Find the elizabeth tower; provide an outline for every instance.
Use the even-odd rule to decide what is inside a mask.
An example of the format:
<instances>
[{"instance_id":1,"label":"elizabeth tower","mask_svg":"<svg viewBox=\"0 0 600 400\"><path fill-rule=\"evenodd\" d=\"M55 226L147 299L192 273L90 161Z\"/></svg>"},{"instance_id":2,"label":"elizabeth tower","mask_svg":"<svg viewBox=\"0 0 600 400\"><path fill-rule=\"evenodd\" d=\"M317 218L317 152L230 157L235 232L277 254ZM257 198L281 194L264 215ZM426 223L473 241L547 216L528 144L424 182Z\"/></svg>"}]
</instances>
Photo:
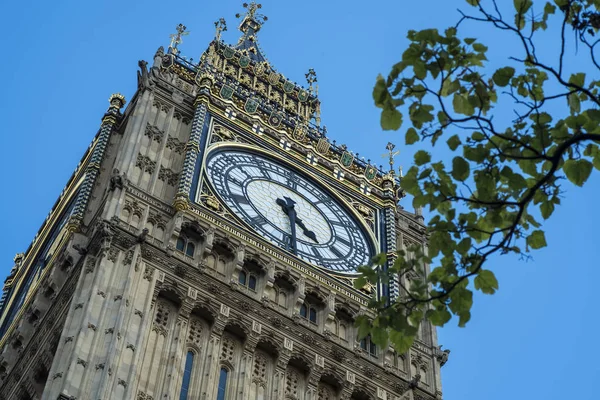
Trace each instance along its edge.
<instances>
[{"instance_id":1,"label":"elizabeth tower","mask_svg":"<svg viewBox=\"0 0 600 400\"><path fill-rule=\"evenodd\" d=\"M179 48L187 29L180 24L166 51L160 46L150 67L145 61L139 61L138 88L128 105L121 94L112 95L96 136L27 251L16 255L0 301L0 399L274 400L369 399L376 400L441 399L440 369L449 354L439 349L435 329L424 322L413 348L404 355L375 345L369 337L358 339L354 321L358 315L369 315L368 302L372 296L398 296L398 283L355 289L356 268L383 251L392 260L397 251L415 244L426 246L423 219L399 206L403 194L398 176L361 160L348 147L329 140L321 124L315 72L309 69L306 88L287 80L262 54L256 38L265 20L258 3L250 3L241 17L239 42L232 46L221 41L225 20L216 21L216 35L197 64L182 56Z\"/></svg>"}]
</instances>

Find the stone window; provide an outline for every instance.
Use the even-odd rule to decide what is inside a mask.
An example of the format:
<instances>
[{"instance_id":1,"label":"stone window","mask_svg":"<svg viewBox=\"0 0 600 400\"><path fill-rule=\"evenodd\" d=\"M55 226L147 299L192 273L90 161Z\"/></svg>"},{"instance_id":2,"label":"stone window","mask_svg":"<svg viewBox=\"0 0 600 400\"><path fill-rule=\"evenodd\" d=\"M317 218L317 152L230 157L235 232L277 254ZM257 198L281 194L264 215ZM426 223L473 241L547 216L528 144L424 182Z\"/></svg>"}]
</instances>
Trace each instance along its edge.
<instances>
[{"instance_id":1,"label":"stone window","mask_svg":"<svg viewBox=\"0 0 600 400\"><path fill-rule=\"evenodd\" d=\"M238 281L240 285L246 287L252 291L256 291L257 283L257 278L255 274L251 272L245 271L247 270L242 270L241 272L240 270L238 277Z\"/></svg>"},{"instance_id":2,"label":"stone window","mask_svg":"<svg viewBox=\"0 0 600 400\"><path fill-rule=\"evenodd\" d=\"M188 400L188 393L191 381L193 367L194 359L194 354L192 351L188 351L187 353L185 365L184 370L182 385L180 393L179 400Z\"/></svg>"},{"instance_id":3,"label":"stone window","mask_svg":"<svg viewBox=\"0 0 600 400\"><path fill-rule=\"evenodd\" d=\"M377 348L376 344L372 342L370 335L369 335L364 338L360 340L359 345L360 343L360 348L368 354L373 357L377 357Z\"/></svg>"},{"instance_id":4,"label":"stone window","mask_svg":"<svg viewBox=\"0 0 600 400\"><path fill-rule=\"evenodd\" d=\"M181 236L177 239L176 246L176 250L177 250L183 253L187 256L193 258L195 254L196 248L196 244L194 240L186 237L185 236Z\"/></svg>"},{"instance_id":5,"label":"stone window","mask_svg":"<svg viewBox=\"0 0 600 400\"><path fill-rule=\"evenodd\" d=\"M218 387L217 396L217 400L225 400L226 396L227 382L229 371L226 367L221 367L219 375Z\"/></svg>"},{"instance_id":6,"label":"stone window","mask_svg":"<svg viewBox=\"0 0 600 400\"><path fill-rule=\"evenodd\" d=\"M306 319L313 323L317 324L317 319L318 311L316 307L316 306L310 304L310 303L305 302L301 305L300 310L300 315L301 317Z\"/></svg>"}]
</instances>

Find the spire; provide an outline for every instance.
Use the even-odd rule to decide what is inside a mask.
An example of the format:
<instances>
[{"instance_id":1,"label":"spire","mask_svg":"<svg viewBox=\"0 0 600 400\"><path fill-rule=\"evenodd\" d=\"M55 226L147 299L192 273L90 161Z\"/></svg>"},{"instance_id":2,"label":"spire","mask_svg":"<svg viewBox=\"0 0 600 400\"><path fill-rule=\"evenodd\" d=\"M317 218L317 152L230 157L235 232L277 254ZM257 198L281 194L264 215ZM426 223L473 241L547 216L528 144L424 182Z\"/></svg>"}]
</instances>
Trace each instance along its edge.
<instances>
[{"instance_id":1,"label":"spire","mask_svg":"<svg viewBox=\"0 0 600 400\"><path fill-rule=\"evenodd\" d=\"M242 19L240 24L239 29L243 34L234 48L239 50L256 62L264 62L266 59L260 50L257 41L256 34L261 28L263 23L269 19L264 15L257 12L263 6L253 1L254 2L248 3L243 3L243 7L247 9L245 15L236 14L236 17Z\"/></svg>"}]
</instances>

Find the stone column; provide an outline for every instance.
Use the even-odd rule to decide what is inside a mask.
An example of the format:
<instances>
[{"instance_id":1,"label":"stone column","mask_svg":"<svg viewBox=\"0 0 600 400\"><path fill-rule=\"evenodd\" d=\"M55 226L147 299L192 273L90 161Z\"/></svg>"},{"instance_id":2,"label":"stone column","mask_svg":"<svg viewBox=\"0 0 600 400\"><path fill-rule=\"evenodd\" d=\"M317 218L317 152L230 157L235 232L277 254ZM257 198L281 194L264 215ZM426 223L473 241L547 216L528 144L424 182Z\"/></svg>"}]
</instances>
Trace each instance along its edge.
<instances>
[{"instance_id":1,"label":"stone column","mask_svg":"<svg viewBox=\"0 0 600 400\"><path fill-rule=\"evenodd\" d=\"M221 348L221 341L226 321L218 317L213 326L210 338L204 370L206 371L205 378L204 391L201 397L205 397L207 399L212 399L216 398L219 373L219 364Z\"/></svg>"},{"instance_id":2,"label":"stone column","mask_svg":"<svg viewBox=\"0 0 600 400\"><path fill-rule=\"evenodd\" d=\"M383 177L383 188L384 196L386 199L383 214L385 230L384 235L385 240L383 244L387 257L387 261L384 267L385 269L392 267L397 256L396 253L396 225L395 220L396 204L396 200L394 188L394 175L392 170L391 172ZM393 302L399 295L399 283L397 279L392 279L388 285L384 293L380 293L383 295L387 294L390 302Z\"/></svg>"},{"instance_id":3,"label":"stone column","mask_svg":"<svg viewBox=\"0 0 600 400\"><path fill-rule=\"evenodd\" d=\"M240 365L240 370L236 399L245 400L250 400L251 387L252 383L253 363L255 350L258 343L258 338L251 334L246 340Z\"/></svg>"},{"instance_id":4,"label":"stone column","mask_svg":"<svg viewBox=\"0 0 600 400\"><path fill-rule=\"evenodd\" d=\"M186 146L186 150L182 170L178 187L174 202L174 207L178 210L183 210L187 208L188 200L190 196L195 170L200 149L201 138L207 121L207 113L208 109L204 99L199 96L195 102L195 112L192 123L190 138Z\"/></svg>"},{"instance_id":5,"label":"stone column","mask_svg":"<svg viewBox=\"0 0 600 400\"><path fill-rule=\"evenodd\" d=\"M272 400L283 400L285 396L286 373L288 364L291 357L291 352L286 350L282 349L280 353L276 363L275 370L273 386L273 393Z\"/></svg>"},{"instance_id":6,"label":"stone column","mask_svg":"<svg viewBox=\"0 0 600 400\"><path fill-rule=\"evenodd\" d=\"M99 174L101 165L114 127L121 115L119 110L125 105L125 97L118 93L112 95L109 99L109 107L102 120L100 131L93 150L91 156L89 163L86 169L84 181L81 185L75 203L69 224L69 230L74 231L78 231L83 221L88 202L90 198L94 185Z\"/></svg>"}]
</instances>

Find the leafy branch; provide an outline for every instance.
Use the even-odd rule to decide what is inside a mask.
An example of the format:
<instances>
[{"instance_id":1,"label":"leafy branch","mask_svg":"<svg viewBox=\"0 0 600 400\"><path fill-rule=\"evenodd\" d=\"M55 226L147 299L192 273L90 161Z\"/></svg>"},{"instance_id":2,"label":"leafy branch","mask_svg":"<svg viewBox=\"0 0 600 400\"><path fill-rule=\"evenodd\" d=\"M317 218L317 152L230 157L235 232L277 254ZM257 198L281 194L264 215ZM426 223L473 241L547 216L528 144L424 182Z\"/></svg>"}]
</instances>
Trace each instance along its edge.
<instances>
[{"instance_id":1,"label":"leafy branch","mask_svg":"<svg viewBox=\"0 0 600 400\"><path fill-rule=\"evenodd\" d=\"M412 196L414 208L427 207L431 217L428 223L428 243L426 247L415 245L399 250L390 261L385 255L375 256L371 266L362 267L357 286L377 282L398 284L402 294L390 304L388 299L372 299L371 306L377 317L361 316L358 320L359 336L370 334L376 343L383 345L389 341L402 353L410 347L422 322L443 327L455 314L461 327L472 317L473 289L492 295L499 288L494 272L483 267L497 253L529 257L529 252L547 246L541 221L551 217L563 194L561 183L566 179L578 186L584 185L594 168L600 170L600 113L599 80L586 80L586 72L565 73L568 58L573 50L567 41L567 30L575 32L574 45L587 47L588 61L578 55L577 64L598 73L600 69L595 52L599 40L594 38L600 27L600 3L592 0L564 0L544 1L513 0L512 22L502 17L506 11L494 0L466 0L475 10L475 14L461 12L459 22L442 33L435 29L408 32L409 45L386 78L379 76L372 93L376 106L381 108L381 127L386 130L399 130L406 115L411 125L405 132L406 145L421 145L414 157L414 164L401 180L401 187ZM521 55L505 55L507 65L492 71L488 65L488 47L476 39L458 35L462 25L480 24L520 48ZM554 63L538 55L536 41L540 31L557 36L558 56ZM446 138L447 150L434 148L441 138Z\"/></svg>"}]
</instances>

